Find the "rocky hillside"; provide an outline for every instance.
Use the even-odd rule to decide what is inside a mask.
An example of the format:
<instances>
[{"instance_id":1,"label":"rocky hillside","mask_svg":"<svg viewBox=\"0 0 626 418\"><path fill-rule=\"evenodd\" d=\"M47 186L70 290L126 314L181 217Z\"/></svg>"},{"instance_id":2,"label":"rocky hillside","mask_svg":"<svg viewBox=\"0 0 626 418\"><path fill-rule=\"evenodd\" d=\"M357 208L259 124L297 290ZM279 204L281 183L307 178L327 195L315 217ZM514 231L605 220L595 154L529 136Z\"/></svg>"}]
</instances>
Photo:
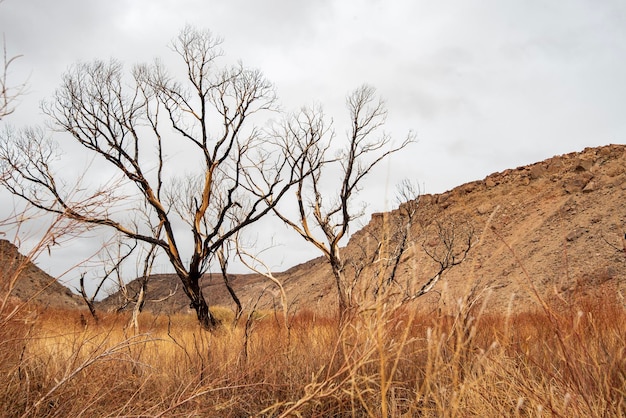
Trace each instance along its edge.
<instances>
[{"instance_id":1,"label":"rocky hillside","mask_svg":"<svg viewBox=\"0 0 626 418\"><path fill-rule=\"evenodd\" d=\"M415 292L437 272L437 264L432 258L442 254L443 240L454 236L458 246L469 236L472 247L463 263L446 272L431 291L416 301L416 307L426 310L455 308L460 297L469 294L488 311L497 312L528 310L537 308L537 295L546 300L568 302L577 297L622 299L626 292L626 250L624 238L626 217L626 145L610 145L555 157L535 164L493 174L484 179L465 184L443 194L420 196L411 228L407 248L400 260L395 278L399 292ZM320 257L275 275L284 284L291 306L326 311L335 309L336 301L330 270ZM365 260L379 260L365 270L371 280L383 259L374 254L382 237L405 223L402 207L390 213L373 215L368 225L353 235L343 254L352 266ZM267 307L279 302L277 289L270 282L257 275L231 276L233 285L244 305ZM207 276L204 281L204 292L211 305L233 306L220 276ZM160 299L176 288L178 281L174 276L160 275L151 279L148 299ZM171 298L159 304L148 302L148 310L184 311L189 303L179 288ZM110 310L121 302L120 295L113 295L101 305ZM372 281L364 284L363 293L372 292Z\"/></svg>"},{"instance_id":2,"label":"rocky hillside","mask_svg":"<svg viewBox=\"0 0 626 418\"><path fill-rule=\"evenodd\" d=\"M44 307L67 308L76 308L82 306L82 300L65 286L39 268L26 257L19 253L18 248L8 240L0 240L0 297L5 298L10 289L9 299L18 302L28 301Z\"/></svg>"},{"instance_id":3,"label":"rocky hillside","mask_svg":"<svg viewBox=\"0 0 626 418\"><path fill-rule=\"evenodd\" d=\"M419 215L420 225L413 228L422 245L414 245L408 253L403 265L405 275L418 281L429 276L428 257L424 257L423 249L438 245L432 226L435 221L450 222L456 225L471 225L476 234L476 242L465 262L449 271L439 285L443 296L432 294L429 302L450 307L455 305L458 298L472 290L482 296L487 311L518 311L538 307L535 292L545 300L568 302L577 297L622 299L626 292L626 248L624 238L626 215L626 146L610 145L555 157L535 164L493 174L482 180L469 183L439 195L424 195L420 200ZM360 240L368 229L381 228L383 217L379 215L362 231L354 236L351 245Z\"/></svg>"}]
</instances>

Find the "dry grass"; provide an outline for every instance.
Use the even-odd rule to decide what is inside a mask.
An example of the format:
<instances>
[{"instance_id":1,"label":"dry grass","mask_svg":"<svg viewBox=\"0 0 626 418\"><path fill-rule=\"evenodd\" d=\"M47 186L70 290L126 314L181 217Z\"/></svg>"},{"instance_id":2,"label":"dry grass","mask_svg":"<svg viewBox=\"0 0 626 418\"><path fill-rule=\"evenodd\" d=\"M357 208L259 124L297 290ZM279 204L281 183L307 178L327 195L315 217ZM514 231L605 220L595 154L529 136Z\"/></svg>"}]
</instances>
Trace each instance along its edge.
<instances>
[{"instance_id":1,"label":"dry grass","mask_svg":"<svg viewBox=\"0 0 626 418\"><path fill-rule=\"evenodd\" d=\"M21 313L2 323L0 345L0 372L6 379L0 390L1 415L13 417L26 416L202 416L207 417L284 416L337 417L346 416L435 417L500 416L626 417L626 326L626 311L619 305L608 302L602 306L576 305L563 310L505 317L480 315L460 309L458 315L441 318L415 316L407 309L390 312L381 307L358 315L340 331L335 319L319 317L308 311L291 318L288 329L278 316L268 314L211 335L199 329L193 316L157 317L143 314L138 335L132 335L125 317L109 315L96 324L86 321L76 312L53 311Z\"/></svg>"}]
</instances>

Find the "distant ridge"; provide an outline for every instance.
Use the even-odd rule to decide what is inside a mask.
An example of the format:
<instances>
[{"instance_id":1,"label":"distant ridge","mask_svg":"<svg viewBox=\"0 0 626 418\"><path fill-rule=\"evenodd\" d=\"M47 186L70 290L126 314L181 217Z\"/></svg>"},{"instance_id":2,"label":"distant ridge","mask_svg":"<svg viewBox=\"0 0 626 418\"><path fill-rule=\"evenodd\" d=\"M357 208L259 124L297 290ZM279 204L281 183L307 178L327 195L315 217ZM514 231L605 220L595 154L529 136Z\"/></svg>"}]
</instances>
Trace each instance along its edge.
<instances>
[{"instance_id":1,"label":"distant ridge","mask_svg":"<svg viewBox=\"0 0 626 418\"><path fill-rule=\"evenodd\" d=\"M415 308L426 311L455 309L461 296L471 291L486 312L519 312L538 308L535 291L546 300L566 304L578 297L622 300L626 293L626 256L624 234L626 230L626 145L608 145L553 157L543 161L492 174L483 179L464 184L444 193L420 196L416 222L411 231L412 245L401 259L397 279L417 287L433 274L434 266L423 250L438 243L432 227L435 221L471 224L476 232L476 243L465 262L448 272L430 293L416 301ZM291 309L308 309L320 312L335 312L336 298L332 277L324 260L318 257L274 275L283 283ZM161 312L187 312L188 303L175 275L161 274L152 277L149 283L146 309ZM243 305L265 308L279 305L280 300L276 287L257 274L228 276ZM344 251L345 258L358 259L368 247L368 238L377 234L400 215L397 209L387 213L373 214L369 223L352 236ZM203 281L204 294L211 305L234 306L220 275L207 275ZM58 297L62 305L71 306L76 299L58 283L53 285L49 276L35 275L50 285L35 299L46 304ZM120 294L114 294L99 303L99 309L116 309L122 302ZM16 296L23 297L42 287L36 279L30 287L14 289ZM15 257L15 247L4 241L0 246L4 258ZM149 302L163 298L176 289L175 295L160 303ZM55 298L46 296L48 290L55 292ZM128 285L131 292L137 286L134 282Z\"/></svg>"}]
</instances>

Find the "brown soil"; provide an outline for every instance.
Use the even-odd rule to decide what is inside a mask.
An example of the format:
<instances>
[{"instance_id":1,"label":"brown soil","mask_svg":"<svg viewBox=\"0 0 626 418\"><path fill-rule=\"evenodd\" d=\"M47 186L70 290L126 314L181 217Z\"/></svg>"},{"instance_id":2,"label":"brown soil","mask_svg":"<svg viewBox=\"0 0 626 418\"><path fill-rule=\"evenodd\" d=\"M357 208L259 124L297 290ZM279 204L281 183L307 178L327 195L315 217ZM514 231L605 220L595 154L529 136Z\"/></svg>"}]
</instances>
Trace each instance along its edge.
<instances>
[{"instance_id":1,"label":"brown soil","mask_svg":"<svg viewBox=\"0 0 626 418\"><path fill-rule=\"evenodd\" d=\"M76 295L69 289L39 268L20 253L15 245L6 240L0 240L0 297L6 298L8 289L12 289L7 300L16 302L27 301L44 307L48 306L58 308L75 308L82 307L82 299Z\"/></svg>"}]
</instances>

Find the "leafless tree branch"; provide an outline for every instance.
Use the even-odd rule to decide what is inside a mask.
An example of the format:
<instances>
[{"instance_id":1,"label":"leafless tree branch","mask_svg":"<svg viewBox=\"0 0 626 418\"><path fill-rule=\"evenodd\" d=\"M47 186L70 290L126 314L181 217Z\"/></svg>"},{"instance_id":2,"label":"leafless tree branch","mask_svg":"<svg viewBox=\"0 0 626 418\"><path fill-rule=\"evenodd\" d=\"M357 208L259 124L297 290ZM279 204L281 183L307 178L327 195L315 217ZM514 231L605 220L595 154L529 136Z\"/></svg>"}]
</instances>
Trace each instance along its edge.
<instances>
[{"instance_id":1,"label":"leafless tree branch","mask_svg":"<svg viewBox=\"0 0 626 418\"><path fill-rule=\"evenodd\" d=\"M26 82L12 86L8 78L10 69L13 63L23 55L17 55L9 56L7 53L6 41L3 36L2 61L2 71L0 75L0 120L11 114L15 111L15 105L18 98L25 92L26 86Z\"/></svg>"}]
</instances>

